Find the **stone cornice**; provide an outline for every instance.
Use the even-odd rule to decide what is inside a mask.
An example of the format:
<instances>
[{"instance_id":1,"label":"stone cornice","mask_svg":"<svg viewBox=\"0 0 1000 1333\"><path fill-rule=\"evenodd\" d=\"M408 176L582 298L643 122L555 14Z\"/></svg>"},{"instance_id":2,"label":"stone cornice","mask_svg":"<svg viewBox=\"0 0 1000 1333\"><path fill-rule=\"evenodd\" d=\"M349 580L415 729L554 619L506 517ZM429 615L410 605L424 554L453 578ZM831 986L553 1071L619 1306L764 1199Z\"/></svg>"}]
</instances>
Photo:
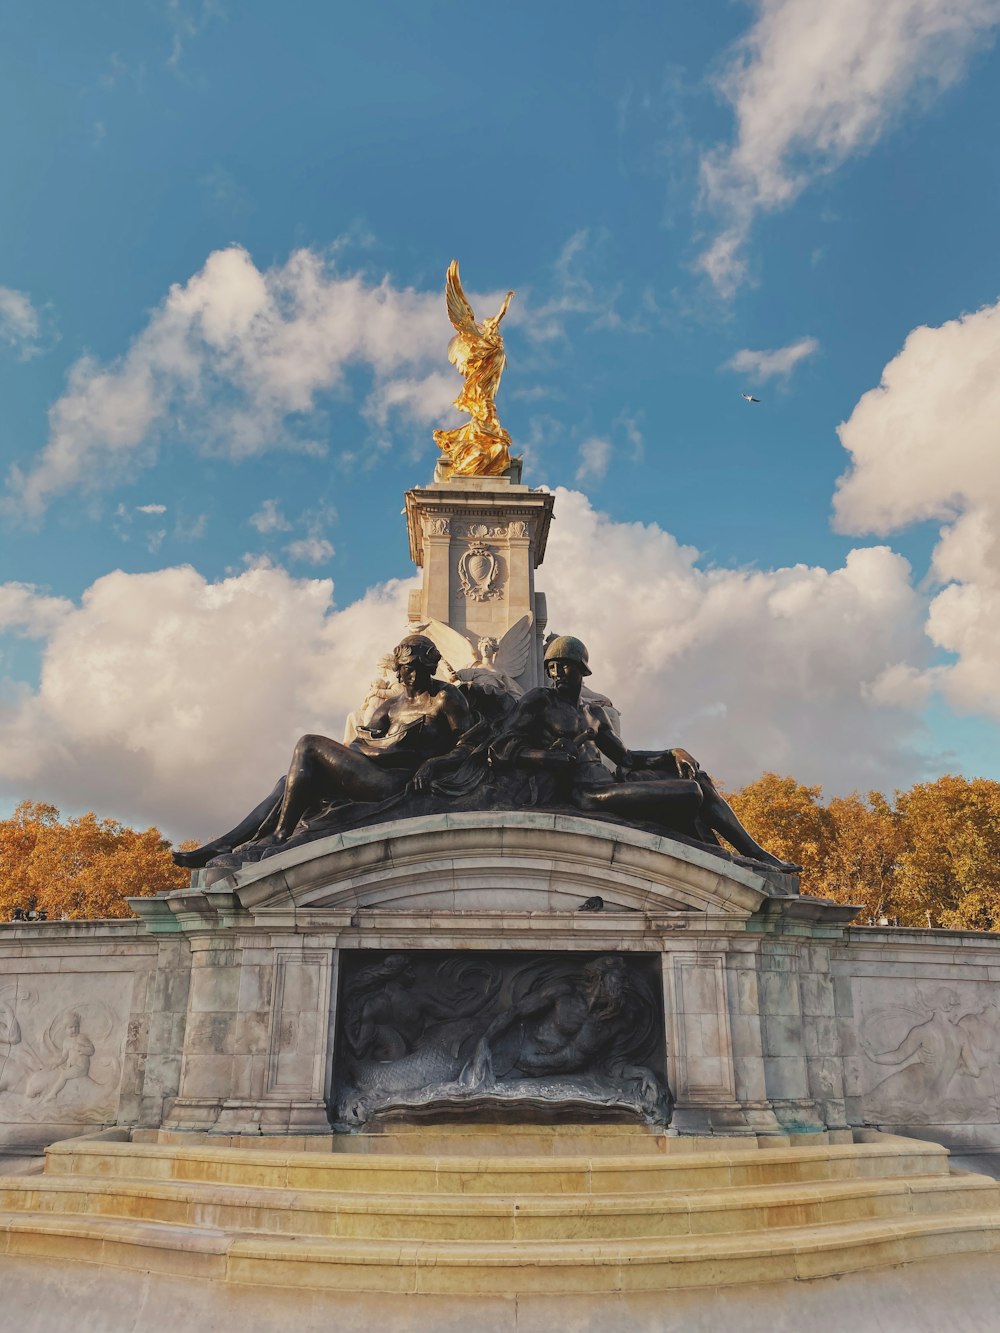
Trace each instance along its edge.
<instances>
[{"instance_id":1,"label":"stone cornice","mask_svg":"<svg viewBox=\"0 0 1000 1333\"><path fill-rule=\"evenodd\" d=\"M526 486L504 484L488 481L464 486L454 481L422 488L414 488L406 492L405 504L411 559L419 568L424 565L424 536L421 519L437 515L444 517L460 516L467 520L480 517L493 522L501 510L506 520L524 520L533 548L533 563L535 567L541 564L544 556L555 497L551 493L533 490Z\"/></svg>"}]
</instances>

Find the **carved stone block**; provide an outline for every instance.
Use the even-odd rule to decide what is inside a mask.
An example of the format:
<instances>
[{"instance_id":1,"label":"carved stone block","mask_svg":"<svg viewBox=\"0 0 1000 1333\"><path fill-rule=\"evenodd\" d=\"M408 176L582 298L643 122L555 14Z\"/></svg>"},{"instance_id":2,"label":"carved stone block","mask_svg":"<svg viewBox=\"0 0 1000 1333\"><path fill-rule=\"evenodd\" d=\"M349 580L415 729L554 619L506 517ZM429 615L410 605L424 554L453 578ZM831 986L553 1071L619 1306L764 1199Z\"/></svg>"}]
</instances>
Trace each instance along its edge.
<instances>
[{"instance_id":1,"label":"carved stone block","mask_svg":"<svg viewBox=\"0 0 1000 1333\"><path fill-rule=\"evenodd\" d=\"M274 995L271 1018L266 1094L272 1096L307 1098L323 1098L328 1015L330 1007L331 955L329 950L278 949L276 957Z\"/></svg>"},{"instance_id":2,"label":"carved stone block","mask_svg":"<svg viewBox=\"0 0 1000 1333\"><path fill-rule=\"evenodd\" d=\"M896 980L866 979L856 983L858 1021L859 1073L866 1122L897 1126L993 1124L1000 1120L1000 1000L994 982L956 981L949 977L943 984L929 979L922 984L902 986Z\"/></svg>"},{"instance_id":3,"label":"carved stone block","mask_svg":"<svg viewBox=\"0 0 1000 1333\"><path fill-rule=\"evenodd\" d=\"M132 978L126 973L65 972L61 974L38 971L0 979L0 1121L8 1127L7 1142L48 1139L116 1121L123 1079L127 1080L130 1094L136 1093L142 1077L141 1025L132 1031L136 1042L126 1068L126 1047Z\"/></svg>"}]
</instances>

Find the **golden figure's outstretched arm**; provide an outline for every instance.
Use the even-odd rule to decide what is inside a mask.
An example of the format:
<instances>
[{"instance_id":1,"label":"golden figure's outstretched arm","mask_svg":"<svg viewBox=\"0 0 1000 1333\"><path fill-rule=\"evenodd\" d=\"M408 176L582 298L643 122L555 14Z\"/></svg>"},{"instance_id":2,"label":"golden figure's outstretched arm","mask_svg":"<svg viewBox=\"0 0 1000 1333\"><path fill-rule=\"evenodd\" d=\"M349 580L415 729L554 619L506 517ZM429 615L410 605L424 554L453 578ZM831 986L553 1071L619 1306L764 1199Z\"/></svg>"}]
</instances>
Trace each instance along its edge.
<instances>
[{"instance_id":1,"label":"golden figure's outstretched arm","mask_svg":"<svg viewBox=\"0 0 1000 1333\"><path fill-rule=\"evenodd\" d=\"M506 295L501 308L497 315L490 320L485 322L496 330L507 311L515 293L509 290Z\"/></svg>"}]
</instances>

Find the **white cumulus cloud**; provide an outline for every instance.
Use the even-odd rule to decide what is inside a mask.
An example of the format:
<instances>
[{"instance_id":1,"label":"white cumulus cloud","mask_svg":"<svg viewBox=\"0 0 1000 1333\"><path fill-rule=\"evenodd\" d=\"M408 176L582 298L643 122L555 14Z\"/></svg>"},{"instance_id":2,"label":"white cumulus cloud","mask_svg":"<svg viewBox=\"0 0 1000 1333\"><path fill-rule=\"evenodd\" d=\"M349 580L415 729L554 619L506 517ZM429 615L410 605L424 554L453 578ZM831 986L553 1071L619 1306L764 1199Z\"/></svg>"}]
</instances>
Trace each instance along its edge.
<instances>
[{"instance_id":1,"label":"white cumulus cloud","mask_svg":"<svg viewBox=\"0 0 1000 1333\"><path fill-rule=\"evenodd\" d=\"M278 531L287 531L291 529L291 524L281 511L278 501L272 497L263 501L259 510L251 516L248 521L259 533L263 535Z\"/></svg>"},{"instance_id":2,"label":"white cumulus cloud","mask_svg":"<svg viewBox=\"0 0 1000 1333\"><path fill-rule=\"evenodd\" d=\"M360 702L377 660L405 631L409 578L374 588L349 607L334 608L330 579L296 577L265 562L213 583L188 566L144 574L111 573L92 584L77 606L18 585L3 586L0 610L45 638L39 685L12 684L0 697L0 772L8 799L36 796L70 809L94 808L140 822L156 822L177 837L211 835L243 815L284 769L297 736L311 730L339 737L346 713ZM923 696L909 684L927 665L923 599L912 588L907 562L884 547L855 550L839 570L800 566L770 571L702 568L695 552L655 525L613 523L578 492L559 491L549 549L537 581L547 594L551 629L580 635L590 648L594 685L609 692L623 711L626 740L639 748L683 743L717 776L734 786L770 767L839 790L905 784L922 771L910 748Z\"/></svg>"},{"instance_id":3,"label":"white cumulus cloud","mask_svg":"<svg viewBox=\"0 0 1000 1333\"><path fill-rule=\"evenodd\" d=\"M286 546L285 550L292 561L317 565L322 564L331 559L335 552L333 544L328 540L314 534L293 541Z\"/></svg>"},{"instance_id":4,"label":"white cumulus cloud","mask_svg":"<svg viewBox=\"0 0 1000 1333\"><path fill-rule=\"evenodd\" d=\"M927 628L933 641L958 659L935 677L951 703L962 710L1000 717L1000 435L1000 301L937 327L920 326L909 334L901 351L884 368L879 386L864 394L839 432L852 466L840 480L835 501L835 522L844 532L887 534L916 522L931 520L942 524L932 561L931 577L943 586L931 602Z\"/></svg>"},{"instance_id":5,"label":"white cumulus cloud","mask_svg":"<svg viewBox=\"0 0 1000 1333\"><path fill-rule=\"evenodd\" d=\"M65 616L73 609L73 603L69 599L44 593L33 584L10 582L0 585L0 631L12 632L22 637L43 639L48 637Z\"/></svg>"},{"instance_id":6,"label":"white cumulus cloud","mask_svg":"<svg viewBox=\"0 0 1000 1333\"><path fill-rule=\"evenodd\" d=\"M353 274L341 275L313 250L298 250L283 264L261 271L244 248L234 246L212 253L199 273L173 288L120 359L106 365L84 356L70 370L67 389L50 409L48 441L30 466L13 469L8 480L8 508L36 516L57 496L77 487L113 484L123 474L152 461L165 428L198 446L236 459L276 448L320 448L316 441L289 426L289 419L313 412L321 395L341 388L351 365L364 365L373 373L375 401L386 396L390 382L403 378L408 386L402 406L422 405L421 374L437 372L450 332L441 291L423 293Z\"/></svg>"},{"instance_id":7,"label":"white cumulus cloud","mask_svg":"<svg viewBox=\"0 0 1000 1333\"><path fill-rule=\"evenodd\" d=\"M41 319L28 294L14 289L0 286L0 344L16 350L24 359L37 352L41 329Z\"/></svg>"},{"instance_id":8,"label":"white cumulus cloud","mask_svg":"<svg viewBox=\"0 0 1000 1333\"><path fill-rule=\"evenodd\" d=\"M610 440L600 437L590 437L580 445L579 452L580 461L575 475L578 482L583 482L589 479L600 481L606 473L613 454L613 447Z\"/></svg>"},{"instance_id":9,"label":"white cumulus cloud","mask_svg":"<svg viewBox=\"0 0 1000 1333\"><path fill-rule=\"evenodd\" d=\"M38 688L9 691L0 701L0 762L4 792L14 799L36 794L69 809L93 808L141 822L156 822L179 837L209 835L258 801L286 766L294 740L307 730L340 736L346 714L361 700L377 659L405 630L408 581L378 586L345 610L334 609L330 579L295 579L280 568L259 567L212 584L189 566L137 575L116 571L94 582L77 607L40 596L34 604L18 585L0 587L0 609L48 634Z\"/></svg>"},{"instance_id":10,"label":"white cumulus cloud","mask_svg":"<svg viewBox=\"0 0 1000 1333\"><path fill-rule=\"evenodd\" d=\"M831 791L907 784L921 769L912 749L919 701L899 695L888 700L871 689L891 668L924 667L930 647L922 630L925 603L912 586L908 562L884 546L853 550L841 569L800 566L765 571L700 567L697 552L654 525L616 523L595 510L580 493L558 491L554 531L537 581L547 594L551 630L583 637L590 650L595 686L608 692L622 710L626 742L640 748L682 743L714 774L734 786L768 769L792 773L802 781L825 783Z\"/></svg>"},{"instance_id":11,"label":"white cumulus cloud","mask_svg":"<svg viewBox=\"0 0 1000 1333\"><path fill-rule=\"evenodd\" d=\"M393 414L401 413L422 424L435 424L453 416L452 404L462 383L454 375L441 372L433 372L419 377L391 379L375 386L366 405L366 416L384 430Z\"/></svg>"},{"instance_id":12,"label":"white cumulus cloud","mask_svg":"<svg viewBox=\"0 0 1000 1333\"><path fill-rule=\"evenodd\" d=\"M152 463L165 442L236 460L282 448L323 454L329 442L347 458L359 444L329 439L329 424L318 416L331 399L351 392L350 372L360 367L368 381L361 410L376 443L398 422L419 426L456 424L461 418L451 408L462 382L444 359L453 330L445 313L444 278L428 292L394 285L391 280L338 269L336 242L324 254L302 248L268 269L258 268L248 252L238 244L212 252L198 273L174 285L121 356L107 363L83 355L69 368L66 389L50 408L47 440L36 456L11 468L2 504L11 518L38 518L56 497L77 489L108 488ZM507 321L522 324L527 337L544 341L558 337L568 319L589 313L588 327L625 327L613 308L613 294L593 285L579 270L588 237L582 233L570 239L550 276L551 293L518 298ZM469 291L478 316L498 310L503 294ZM26 328L22 294L8 292L8 317ZM0 298L0 341L5 309Z\"/></svg>"},{"instance_id":13,"label":"white cumulus cloud","mask_svg":"<svg viewBox=\"0 0 1000 1333\"><path fill-rule=\"evenodd\" d=\"M775 378L787 380L798 365L818 352L820 344L815 337L807 336L780 348L769 350L741 349L726 363L726 367L740 373L750 374L760 383Z\"/></svg>"},{"instance_id":14,"label":"white cumulus cloud","mask_svg":"<svg viewBox=\"0 0 1000 1333\"><path fill-rule=\"evenodd\" d=\"M733 107L736 124L735 140L704 155L700 166L705 199L722 219L722 229L698 262L723 295L731 295L746 276L744 245L756 215L788 206L812 180L873 145L919 95L945 88L961 76L973 51L987 42L1000 19L1000 0L839 0L831 5L809 0L756 0L757 20L739 43L719 82L720 91Z\"/></svg>"}]
</instances>

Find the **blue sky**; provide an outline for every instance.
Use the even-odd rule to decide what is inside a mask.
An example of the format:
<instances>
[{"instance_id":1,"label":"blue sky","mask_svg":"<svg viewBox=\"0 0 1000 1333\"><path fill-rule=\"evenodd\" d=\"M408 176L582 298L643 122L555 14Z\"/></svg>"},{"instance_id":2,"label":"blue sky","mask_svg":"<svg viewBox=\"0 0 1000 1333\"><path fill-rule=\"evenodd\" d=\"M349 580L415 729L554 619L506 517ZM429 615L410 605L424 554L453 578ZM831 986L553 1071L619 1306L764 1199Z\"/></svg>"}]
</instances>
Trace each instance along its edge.
<instances>
[{"instance_id":1,"label":"blue sky","mask_svg":"<svg viewBox=\"0 0 1000 1333\"><path fill-rule=\"evenodd\" d=\"M396 580L410 577L400 495L428 478L457 379L445 359L444 270L453 256L482 305L514 286L499 408L533 483L584 494L558 503L558 546L538 575L560 629L588 635L625 710L626 738L682 742L733 783L771 766L833 789L900 786L950 770L999 778L995 610L1000 608L1000 318L997 0L847 0L825 15L809 0L740 4L377 5L122 3L92 7L40 1L7 5L1 17L0 435L5 475L0 602L0 740L8 804L27 794L194 831L255 788L309 723L335 733L381 646L402 631ZM261 622L290 639L260 647ZM884 552L844 570L851 550Z\"/></svg>"}]
</instances>

